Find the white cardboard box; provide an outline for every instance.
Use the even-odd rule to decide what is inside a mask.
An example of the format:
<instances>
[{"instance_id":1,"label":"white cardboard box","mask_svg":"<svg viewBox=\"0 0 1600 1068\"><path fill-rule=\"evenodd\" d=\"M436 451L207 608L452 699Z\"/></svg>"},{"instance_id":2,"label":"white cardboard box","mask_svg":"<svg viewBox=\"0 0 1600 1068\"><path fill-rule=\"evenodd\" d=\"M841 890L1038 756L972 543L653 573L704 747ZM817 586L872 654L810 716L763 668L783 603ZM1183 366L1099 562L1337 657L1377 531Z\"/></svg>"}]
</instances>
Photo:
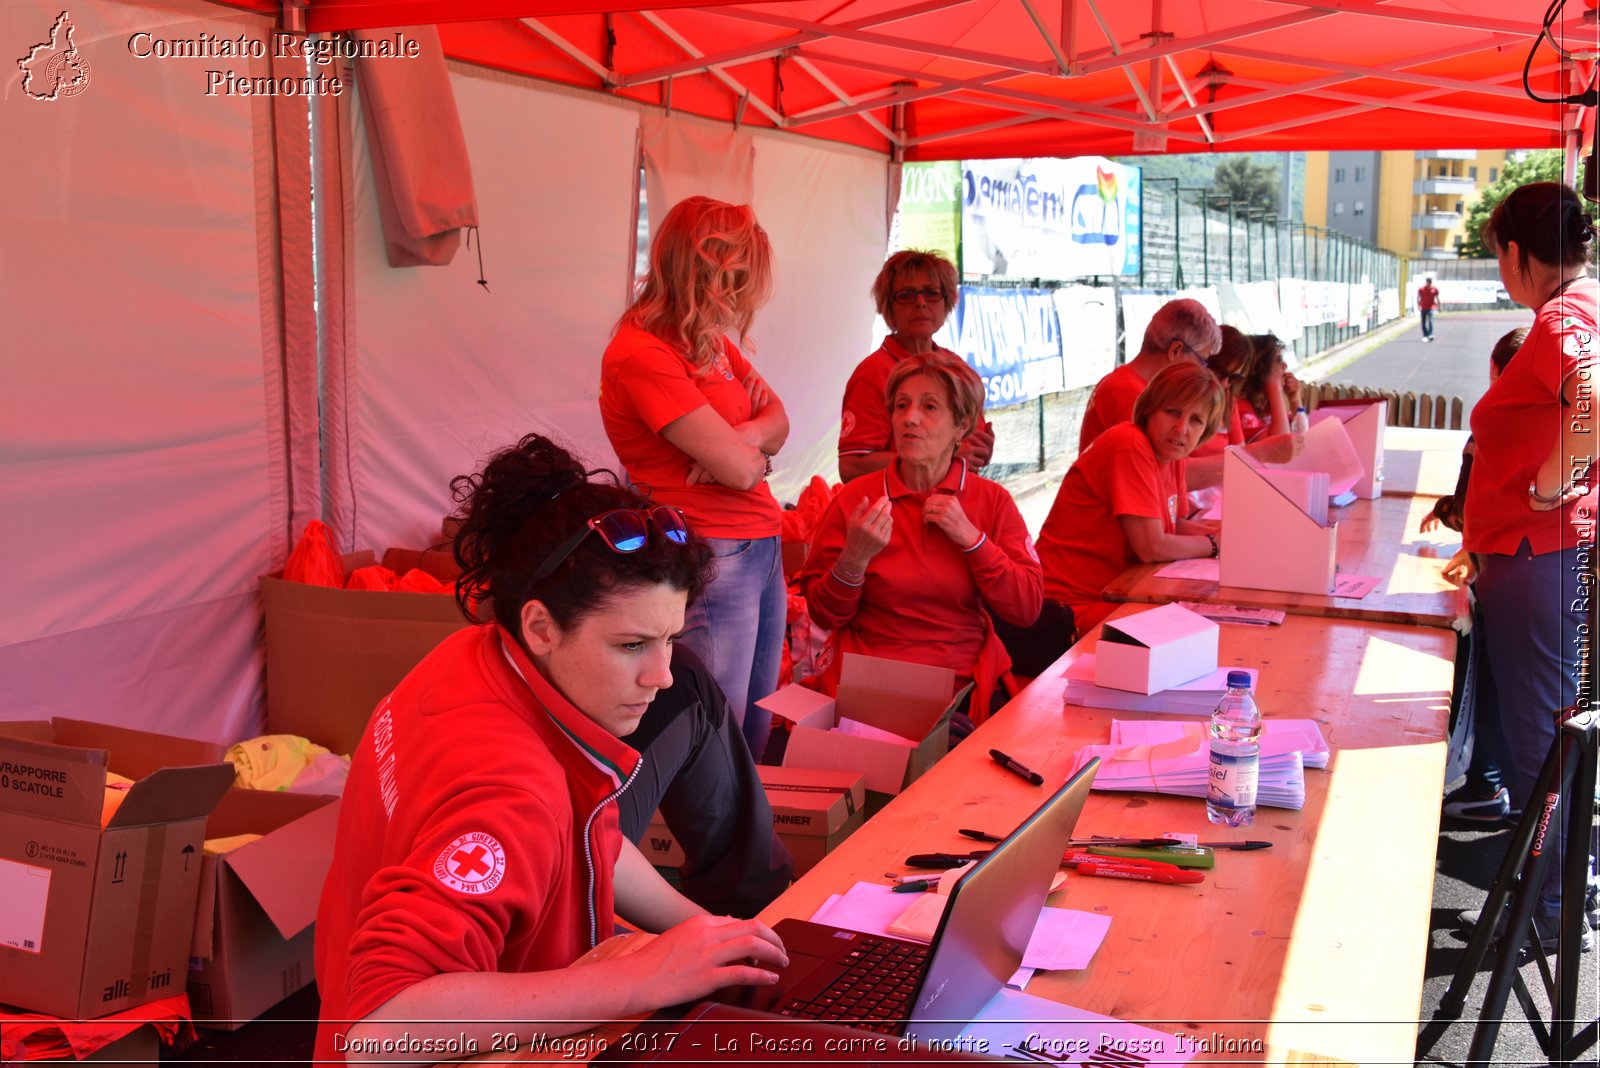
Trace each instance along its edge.
<instances>
[{"instance_id":1,"label":"white cardboard box","mask_svg":"<svg viewBox=\"0 0 1600 1068\"><path fill-rule=\"evenodd\" d=\"M1374 401L1348 402L1327 402L1310 416L1313 424L1329 419L1336 419L1341 422L1358 458L1365 468L1365 474L1352 486L1352 491L1359 499L1375 499L1381 496L1384 464L1383 436L1387 421L1387 399L1378 399Z\"/></svg>"},{"instance_id":2,"label":"white cardboard box","mask_svg":"<svg viewBox=\"0 0 1600 1068\"><path fill-rule=\"evenodd\" d=\"M1177 604L1169 604L1105 622L1095 649L1095 683L1100 686L1150 695L1214 672L1218 665L1219 625Z\"/></svg>"},{"instance_id":3,"label":"white cardboard box","mask_svg":"<svg viewBox=\"0 0 1600 1068\"><path fill-rule=\"evenodd\" d=\"M955 692L955 673L950 669L848 653L844 656L837 699L795 686L786 686L756 704L760 709L779 715L791 724L791 736L784 756L784 766L862 772L868 791L895 795L924 772L948 750L949 718L967 691ZM842 718L868 727L866 733L853 733L838 728Z\"/></svg>"},{"instance_id":4,"label":"white cardboard box","mask_svg":"<svg viewBox=\"0 0 1600 1068\"><path fill-rule=\"evenodd\" d=\"M1276 591L1330 595L1335 579L1338 523L1329 524L1307 513L1306 503L1292 499L1293 487L1280 487L1274 481L1304 473L1269 471L1237 447L1228 449L1224 462L1224 502L1219 576L1222 585ZM1326 516L1326 501L1324 497L1320 514Z\"/></svg>"}]
</instances>

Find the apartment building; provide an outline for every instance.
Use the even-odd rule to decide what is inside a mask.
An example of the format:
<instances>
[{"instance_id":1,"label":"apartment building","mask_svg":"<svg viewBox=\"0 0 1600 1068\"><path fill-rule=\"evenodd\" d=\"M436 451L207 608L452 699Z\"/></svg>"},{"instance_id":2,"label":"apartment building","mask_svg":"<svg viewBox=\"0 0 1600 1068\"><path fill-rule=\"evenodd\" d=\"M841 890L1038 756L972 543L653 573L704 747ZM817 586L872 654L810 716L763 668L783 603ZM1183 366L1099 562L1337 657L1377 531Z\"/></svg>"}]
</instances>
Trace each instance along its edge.
<instances>
[{"instance_id":1,"label":"apartment building","mask_svg":"<svg viewBox=\"0 0 1600 1068\"><path fill-rule=\"evenodd\" d=\"M1342 151L1306 153L1306 185L1305 218L1308 223L1355 236L1409 259L1455 259L1466 236L1464 225L1467 207L1483 188L1497 180L1506 165L1506 150L1436 150L1432 151Z\"/></svg>"}]
</instances>

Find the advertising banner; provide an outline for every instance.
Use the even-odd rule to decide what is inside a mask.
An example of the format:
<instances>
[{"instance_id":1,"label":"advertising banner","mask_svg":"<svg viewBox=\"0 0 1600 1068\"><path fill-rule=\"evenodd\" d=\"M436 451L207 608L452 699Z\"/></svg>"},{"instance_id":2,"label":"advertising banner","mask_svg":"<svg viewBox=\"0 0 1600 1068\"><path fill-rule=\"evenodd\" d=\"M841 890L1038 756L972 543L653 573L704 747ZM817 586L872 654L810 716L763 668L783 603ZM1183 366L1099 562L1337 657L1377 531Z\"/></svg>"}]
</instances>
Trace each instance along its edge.
<instances>
[{"instance_id":1,"label":"advertising banner","mask_svg":"<svg viewBox=\"0 0 1600 1068\"><path fill-rule=\"evenodd\" d=\"M961 196L962 169L960 161L904 163L901 176L900 210L898 247L940 253L959 269L962 215Z\"/></svg>"},{"instance_id":2,"label":"advertising banner","mask_svg":"<svg viewBox=\"0 0 1600 1068\"><path fill-rule=\"evenodd\" d=\"M1090 388L1116 367L1116 292L1113 288L1078 285L1054 290L1053 297L1062 337L1062 354L1065 376L1064 389Z\"/></svg>"},{"instance_id":3,"label":"advertising banner","mask_svg":"<svg viewBox=\"0 0 1600 1068\"><path fill-rule=\"evenodd\" d=\"M1011 280L1065 280L1101 275L1137 275L1140 269L1141 172L1138 168L1119 165L1099 156L1065 159L964 160L961 187L961 228L964 274Z\"/></svg>"},{"instance_id":4,"label":"advertising banner","mask_svg":"<svg viewBox=\"0 0 1600 1068\"><path fill-rule=\"evenodd\" d=\"M1060 331L1052 293L1045 291L962 286L960 301L937 340L961 355L983 378L986 407L997 407L1024 402L1065 388Z\"/></svg>"}]
</instances>

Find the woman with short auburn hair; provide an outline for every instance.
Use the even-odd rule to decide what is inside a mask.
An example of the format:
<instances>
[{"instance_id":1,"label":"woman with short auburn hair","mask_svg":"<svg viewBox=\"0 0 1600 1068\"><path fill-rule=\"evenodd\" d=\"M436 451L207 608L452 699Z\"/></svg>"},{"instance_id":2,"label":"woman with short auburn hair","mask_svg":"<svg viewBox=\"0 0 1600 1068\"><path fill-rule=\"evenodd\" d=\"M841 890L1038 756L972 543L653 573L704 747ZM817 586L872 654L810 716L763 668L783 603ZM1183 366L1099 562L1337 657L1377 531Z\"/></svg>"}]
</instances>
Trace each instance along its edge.
<instances>
[{"instance_id":1,"label":"woman with short auburn hair","mask_svg":"<svg viewBox=\"0 0 1600 1068\"><path fill-rule=\"evenodd\" d=\"M1136 399L1132 420L1108 428L1079 456L1064 479L1039 537L1038 550L1044 573L1046 595L1072 607L1080 635L1105 618L1115 606L1103 599L1104 588L1127 568L1139 563L1218 556L1218 524L1185 519L1185 459L1217 429L1228 391L1206 367L1185 361L1160 370Z\"/></svg>"},{"instance_id":2,"label":"woman with short auburn hair","mask_svg":"<svg viewBox=\"0 0 1600 1068\"><path fill-rule=\"evenodd\" d=\"M608 439L632 480L650 487L656 499L680 508L713 548L717 576L691 608L681 640L700 655L727 696L755 759L762 759L771 720L753 704L777 688L787 610L779 547L781 509L765 481L790 429L784 405L728 336L732 331L744 345L755 314L772 289L770 241L750 208L696 195L673 206L652 236L649 271L602 357L599 406Z\"/></svg>"},{"instance_id":3,"label":"woman with short auburn hair","mask_svg":"<svg viewBox=\"0 0 1600 1068\"><path fill-rule=\"evenodd\" d=\"M959 298L959 277L955 266L940 253L905 249L888 257L871 288L874 305L890 330L880 347L857 366L847 383L842 403L838 458L841 481L847 482L866 473L883 469L894 460L893 436L885 409L887 380L891 371L908 356L939 352L958 360L960 356L936 345L932 338L942 327ZM971 432L962 441L960 454L974 469L988 465L995 443L992 427L982 419L981 403Z\"/></svg>"}]
</instances>

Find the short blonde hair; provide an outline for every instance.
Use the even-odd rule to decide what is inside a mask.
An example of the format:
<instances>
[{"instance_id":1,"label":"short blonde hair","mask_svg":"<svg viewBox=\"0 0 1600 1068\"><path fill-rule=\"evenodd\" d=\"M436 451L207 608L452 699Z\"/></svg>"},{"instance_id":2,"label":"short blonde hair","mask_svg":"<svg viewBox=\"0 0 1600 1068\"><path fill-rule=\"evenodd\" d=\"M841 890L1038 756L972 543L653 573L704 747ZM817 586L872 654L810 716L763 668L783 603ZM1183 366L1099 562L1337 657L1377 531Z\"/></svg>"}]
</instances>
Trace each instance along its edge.
<instances>
[{"instance_id":1,"label":"short blonde hair","mask_svg":"<svg viewBox=\"0 0 1600 1068\"><path fill-rule=\"evenodd\" d=\"M650 269L631 305L618 324L635 326L679 348L696 366L707 367L721 351L724 332L733 328L744 345L756 312L768 299L772 289L771 244L749 205L730 204L702 196L692 196L671 207L652 237L649 253Z\"/></svg>"},{"instance_id":2,"label":"short blonde hair","mask_svg":"<svg viewBox=\"0 0 1600 1068\"><path fill-rule=\"evenodd\" d=\"M975 370L959 358L941 351L925 354L915 354L899 361L891 371L885 387L885 405L892 414L896 393L906 380L916 375L925 375L943 384L955 423L970 432L975 427L983 409L984 390L981 379Z\"/></svg>"},{"instance_id":3,"label":"short blonde hair","mask_svg":"<svg viewBox=\"0 0 1600 1068\"><path fill-rule=\"evenodd\" d=\"M955 267L947 258L936 252L920 250L903 250L892 255L885 262L872 285L872 295L879 314L888 322L893 293L901 276L913 271L924 270L933 275L940 289L947 312L953 309L959 297L959 277Z\"/></svg>"},{"instance_id":4,"label":"short blonde hair","mask_svg":"<svg viewBox=\"0 0 1600 1068\"><path fill-rule=\"evenodd\" d=\"M1156 412L1169 407L1185 408L1195 404L1208 405L1207 421L1199 442L1204 442L1216 432L1222 416L1224 399L1228 396L1227 389L1209 369L1198 364L1183 362L1164 367L1150 381L1135 402L1132 420L1141 430L1146 429L1148 421Z\"/></svg>"}]
</instances>

